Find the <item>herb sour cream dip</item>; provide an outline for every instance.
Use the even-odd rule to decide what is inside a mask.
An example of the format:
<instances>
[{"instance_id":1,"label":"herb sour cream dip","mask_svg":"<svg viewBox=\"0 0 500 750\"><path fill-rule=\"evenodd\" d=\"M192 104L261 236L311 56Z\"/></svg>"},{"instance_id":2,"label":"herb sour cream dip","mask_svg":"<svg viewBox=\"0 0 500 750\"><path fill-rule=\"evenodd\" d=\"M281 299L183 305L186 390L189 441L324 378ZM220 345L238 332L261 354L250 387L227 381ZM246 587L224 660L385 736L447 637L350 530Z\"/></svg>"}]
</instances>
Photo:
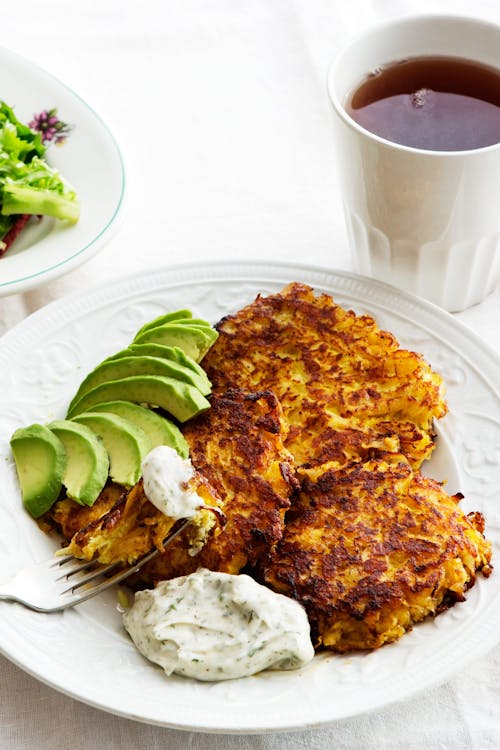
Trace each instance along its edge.
<instances>
[{"instance_id":1,"label":"herb sour cream dip","mask_svg":"<svg viewBox=\"0 0 500 750\"><path fill-rule=\"evenodd\" d=\"M275 593L246 575L232 575L199 568L195 573L159 583L155 589L136 592L134 604L123 615L124 625L139 651L147 658L162 667L167 675L176 674L204 681L217 681L245 677L267 669L286 670L297 669L309 662L314 655L306 612L299 603L283 595Z\"/></svg>"},{"instance_id":2,"label":"herb sour cream dip","mask_svg":"<svg viewBox=\"0 0 500 750\"><path fill-rule=\"evenodd\" d=\"M192 518L203 504L202 498L189 487L189 480L194 477L194 469L190 460L181 458L175 449L162 445L156 447L147 454L141 464L144 492L149 501L161 512L173 519Z\"/></svg>"}]
</instances>

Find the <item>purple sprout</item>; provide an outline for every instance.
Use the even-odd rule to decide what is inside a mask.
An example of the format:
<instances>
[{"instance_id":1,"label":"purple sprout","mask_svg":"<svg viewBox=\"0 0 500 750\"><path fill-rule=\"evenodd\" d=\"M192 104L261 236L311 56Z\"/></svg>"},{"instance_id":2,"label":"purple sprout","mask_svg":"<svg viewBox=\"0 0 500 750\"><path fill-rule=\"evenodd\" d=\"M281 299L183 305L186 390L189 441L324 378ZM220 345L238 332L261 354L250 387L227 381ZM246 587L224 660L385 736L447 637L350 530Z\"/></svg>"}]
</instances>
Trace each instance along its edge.
<instances>
[{"instance_id":1,"label":"purple sprout","mask_svg":"<svg viewBox=\"0 0 500 750\"><path fill-rule=\"evenodd\" d=\"M43 142L53 142L59 145L65 142L67 136L70 132L72 128L66 123L59 119L57 115L57 108L48 110L44 110L38 114L34 115L33 119L29 123L29 127L33 130L40 133Z\"/></svg>"}]
</instances>

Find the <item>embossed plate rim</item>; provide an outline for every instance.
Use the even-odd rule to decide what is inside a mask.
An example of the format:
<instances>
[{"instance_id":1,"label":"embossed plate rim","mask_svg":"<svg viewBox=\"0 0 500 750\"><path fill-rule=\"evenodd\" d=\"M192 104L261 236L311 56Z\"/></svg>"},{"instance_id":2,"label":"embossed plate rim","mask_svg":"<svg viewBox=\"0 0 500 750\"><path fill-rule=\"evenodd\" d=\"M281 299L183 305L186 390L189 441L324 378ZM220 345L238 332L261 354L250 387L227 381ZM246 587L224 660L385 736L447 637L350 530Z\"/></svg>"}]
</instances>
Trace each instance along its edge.
<instances>
[{"instance_id":1,"label":"embossed plate rim","mask_svg":"<svg viewBox=\"0 0 500 750\"><path fill-rule=\"evenodd\" d=\"M112 595L57 616L40 615L3 602L0 608L0 650L24 670L65 694L112 713L156 725L207 732L260 733L319 727L344 718L384 707L447 679L498 641L500 626L500 584L494 574L488 581L479 580L465 603L408 633L403 639L372 654L343 657L328 655L316 658L311 666L296 673L268 673L232 683L202 684L180 678L165 679L160 671L140 658L117 625L116 603ZM59 338L64 354L88 365L93 352L82 350L100 347L107 335L119 347L116 330L107 330L105 323L124 324L119 336L124 339L150 310L188 292L208 295L208 302L199 301L199 312L219 310L214 301L219 291L237 307L250 300L261 289L278 289L290 280L301 280L363 309L373 308L376 318L379 312L436 340L438 349L451 339L451 351L464 350L466 372L489 408L478 419L494 417L500 425L500 401L494 394L500 390L499 358L484 342L442 310L385 284L352 274L304 264L222 261L155 269L61 299L38 311L0 339L0 376L6 379L6 387L0 390L0 412L7 414L19 407L25 422L49 409L62 411L74 384L65 382L66 371L56 372L54 384L31 382L17 393L4 368L9 364L11 375L32 377L26 365L37 346L51 346ZM17 513L19 498L13 496L13 466L6 458L11 424L0 426L0 514L4 520L10 507L15 517L13 533L33 558L45 551L50 541L27 519ZM479 478L466 474L467 490L476 499L482 491ZM66 341L71 330L87 331L91 343ZM496 512L492 532L496 552L500 552L500 523ZM0 553L6 537L0 526ZM418 315L418 325L411 322ZM483 615L477 624L478 611Z\"/></svg>"}]
</instances>

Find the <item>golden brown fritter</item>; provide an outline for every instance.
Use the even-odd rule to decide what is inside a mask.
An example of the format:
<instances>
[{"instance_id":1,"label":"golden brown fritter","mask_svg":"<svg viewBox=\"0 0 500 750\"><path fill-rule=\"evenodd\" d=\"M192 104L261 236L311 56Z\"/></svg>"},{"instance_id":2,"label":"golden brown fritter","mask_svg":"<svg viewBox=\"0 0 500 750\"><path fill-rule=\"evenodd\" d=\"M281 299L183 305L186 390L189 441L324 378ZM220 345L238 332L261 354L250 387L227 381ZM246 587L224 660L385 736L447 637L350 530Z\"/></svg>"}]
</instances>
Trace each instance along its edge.
<instances>
[{"instance_id":1,"label":"golden brown fritter","mask_svg":"<svg viewBox=\"0 0 500 750\"><path fill-rule=\"evenodd\" d=\"M432 421L446 412L442 381L419 354L401 349L393 335L379 329L371 317L361 316L337 306L329 295L316 296L310 287L293 282L280 293L257 299L239 312L223 319L217 326L219 338L202 362L217 391L234 385L250 390L263 388L273 390L280 402L290 430L285 445L290 450L301 473L327 463L334 468L368 457L374 449L403 453L417 469L432 450Z\"/></svg>"},{"instance_id":2,"label":"golden brown fritter","mask_svg":"<svg viewBox=\"0 0 500 750\"><path fill-rule=\"evenodd\" d=\"M334 471L329 469L313 481L305 477L299 499L287 514L285 534L263 567L264 580L276 590L291 596L303 604L308 614L316 647L326 647L339 652L375 648L397 639L414 624L463 600L466 590L473 584L478 570L486 576L490 573L491 546L483 537L483 518L477 513L465 515L458 506L461 495L450 497L438 483L413 470L403 455L387 454L381 457Z\"/></svg>"},{"instance_id":3,"label":"golden brown fritter","mask_svg":"<svg viewBox=\"0 0 500 750\"><path fill-rule=\"evenodd\" d=\"M190 457L196 470L214 490L221 501L220 507L226 518L225 527L215 526L202 550L195 556L189 556L187 540L182 535L171 544L166 551L145 566L134 581L135 585L151 585L151 582L186 574L201 566L226 573L237 573L246 566L254 567L260 559L282 537L285 511L290 507L290 496L295 486L290 455L283 446L283 425L281 409L275 396L269 392L248 393L238 390L231 390L225 393L212 395L210 409L184 426L183 433L190 447Z\"/></svg>"}]
</instances>

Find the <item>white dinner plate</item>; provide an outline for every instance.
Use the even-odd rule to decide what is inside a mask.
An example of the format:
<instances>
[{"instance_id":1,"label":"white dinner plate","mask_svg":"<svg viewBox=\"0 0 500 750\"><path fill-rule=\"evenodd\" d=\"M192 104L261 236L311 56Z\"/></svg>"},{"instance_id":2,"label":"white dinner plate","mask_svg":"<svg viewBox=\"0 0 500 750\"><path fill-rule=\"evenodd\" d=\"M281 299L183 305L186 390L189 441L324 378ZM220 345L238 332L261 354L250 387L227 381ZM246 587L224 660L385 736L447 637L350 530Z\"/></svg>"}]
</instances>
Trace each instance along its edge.
<instances>
[{"instance_id":1,"label":"white dinner plate","mask_svg":"<svg viewBox=\"0 0 500 750\"><path fill-rule=\"evenodd\" d=\"M195 315L213 322L251 302L258 293L274 293L293 280L305 282L359 313L372 313L382 327L395 333L404 347L422 352L447 383L450 412L441 422L438 446L427 470L439 479L448 479L450 491L463 490L462 508L484 512L488 537L494 542L494 561L500 552L500 457L500 369L498 359L486 345L442 310L384 284L353 275L300 265L252 263L216 263L151 271L54 302L21 323L0 340L0 576L5 582L24 561L48 558L56 546L23 511L8 441L15 428L34 422L46 422L62 416L82 377L103 358L125 346L140 326L165 310L190 307ZM267 672L249 678L211 684L178 677L167 678L162 670L140 657L123 629L114 591L62 614L37 614L12 603L0 602L0 648L7 657L31 674L74 698L119 715L154 724L206 732L258 733L315 727L388 705L447 679L498 642L500 631L500 575L495 572L487 580L479 576L466 601L414 628L399 641L371 653L319 655L301 671Z\"/></svg>"},{"instance_id":2,"label":"white dinner plate","mask_svg":"<svg viewBox=\"0 0 500 750\"><path fill-rule=\"evenodd\" d=\"M74 92L50 74L26 59L4 48L0 48L0 98L13 107L16 115L22 121L28 123L36 113L56 107L61 119L73 127L64 145L49 145L45 159L71 183L78 195L81 213L78 223L74 225L44 217L41 221L32 220L0 260L0 296L23 292L64 274L85 262L105 244L115 226L124 191L125 177L122 159L114 138L99 116Z\"/></svg>"}]
</instances>

